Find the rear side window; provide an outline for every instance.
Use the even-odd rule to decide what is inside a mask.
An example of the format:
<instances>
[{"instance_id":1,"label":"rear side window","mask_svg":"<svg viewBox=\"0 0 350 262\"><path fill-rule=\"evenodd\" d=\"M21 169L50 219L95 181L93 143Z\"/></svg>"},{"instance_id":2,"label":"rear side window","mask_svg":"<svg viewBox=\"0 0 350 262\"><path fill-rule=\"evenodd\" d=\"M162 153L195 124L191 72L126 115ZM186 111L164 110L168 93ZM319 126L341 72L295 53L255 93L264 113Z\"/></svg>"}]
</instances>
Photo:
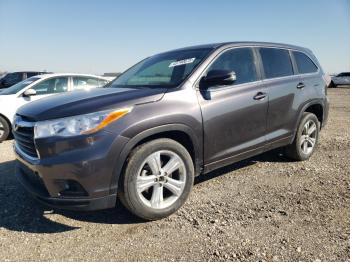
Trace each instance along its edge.
<instances>
[{"instance_id":1,"label":"rear side window","mask_svg":"<svg viewBox=\"0 0 350 262\"><path fill-rule=\"evenodd\" d=\"M77 90L78 89L89 89L97 87L101 86L99 84L99 79L95 78L83 77L73 77L73 89Z\"/></svg>"},{"instance_id":2,"label":"rear side window","mask_svg":"<svg viewBox=\"0 0 350 262\"><path fill-rule=\"evenodd\" d=\"M99 87L101 87L105 86L108 82L107 80L103 80L99 79L98 82L99 80Z\"/></svg>"},{"instance_id":3,"label":"rear side window","mask_svg":"<svg viewBox=\"0 0 350 262\"><path fill-rule=\"evenodd\" d=\"M263 65L266 79L267 78L272 78L288 76L293 75L293 68L288 50L272 48L260 48L259 50Z\"/></svg>"},{"instance_id":4,"label":"rear side window","mask_svg":"<svg viewBox=\"0 0 350 262\"><path fill-rule=\"evenodd\" d=\"M236 75L237 79L233 84L239 84L256 81L258 79L255 65L253 52L251 48L235 48L225 52L216 59L206 72L213 70L223 70L234 71Z\"/></svg>"},{"instance_id":5,"label":"rear side window","mask_svg":"<svg viewBox=\"0 0 350 262\"><path fill-rule=\"evenodd\" d=\"M317 71L318 69L317 67L309 57L303 53L295 51L293 51L293 54L295 59L296 65L297 63L298 72L302 74L307 73L312 73Z\"/></svg>"}]
</instances>

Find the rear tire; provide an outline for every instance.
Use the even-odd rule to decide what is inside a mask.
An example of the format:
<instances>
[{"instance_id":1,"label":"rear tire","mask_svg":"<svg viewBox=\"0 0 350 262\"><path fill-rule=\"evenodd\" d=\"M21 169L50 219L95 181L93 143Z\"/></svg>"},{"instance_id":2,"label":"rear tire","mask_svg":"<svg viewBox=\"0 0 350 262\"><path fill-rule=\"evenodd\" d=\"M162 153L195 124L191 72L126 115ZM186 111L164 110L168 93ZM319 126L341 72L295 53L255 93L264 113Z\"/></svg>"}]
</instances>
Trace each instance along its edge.
<instances>
[{"instance_id":1,"label":"rear tire","mask_svg":"<svg viewBox=\"0 0 350 262\"><path fill-rule=\"evenodd\" d=\"M292 144L288 145L285 149L286 156L294 160L303 161L309 159L314 152L317 146L319 134L320 127L320 123L317 117L312 113L304 112L301 119L296 135Z\"/></svg>"},{"instance_id":2,"label":"rear tire","mask_svg":"<svg viewBox=\"0 0 350 262\"><path fill-rule=\"evenodd\" d=\"M10 133L10 127L7 121L7 120L0 116L0 142L1 142L7 139Z\"/></svg>"},{"instance_id":3,"label":"rear tire","mask_svg":"<svg viewBox=\"0 0 350 262\"><path fill-rule=\"evenodd\" d=\"M194 166L191 157L186 148L174 140L163 138L150 141L135 148L128 159L124 173L119 184L118 195L121 201L129 211L137 216L147 220L154 220L166 217L177 211L185 202L191 191L194 179Z\"/></svg>"}]
</instances>

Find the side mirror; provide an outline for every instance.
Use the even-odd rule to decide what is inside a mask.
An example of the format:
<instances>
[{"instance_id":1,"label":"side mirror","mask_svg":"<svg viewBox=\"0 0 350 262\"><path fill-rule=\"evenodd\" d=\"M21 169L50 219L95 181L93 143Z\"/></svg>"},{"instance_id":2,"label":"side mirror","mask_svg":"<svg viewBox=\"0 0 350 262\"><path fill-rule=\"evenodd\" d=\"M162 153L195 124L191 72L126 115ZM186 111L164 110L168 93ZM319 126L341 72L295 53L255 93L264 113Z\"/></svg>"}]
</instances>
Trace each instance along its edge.
<instances>
[{"instance_id":1,"label":"side mirror","mask_svg":"<svg viewBox=\"0 0 350 262\"><path fill-rule=\"evenodd\" d=\"M23 94L23 96L27 97L34 96L37 94L36 90L32 89L27 89Z\"/></svg>"},{"instance_id":2,"label":"side mirror","mask_svg":"<svg viewBox=\"0 0 350 262\"><path fill-rule=\"evenodd\" d=\"M225 85L229 85L233 84L236 80L236 75L234 71L222 70L212 70L208 72L206 76L201 79L200 83L200 87L205 89L206 88L213 86Z\"/></svg>"}]
</instances>

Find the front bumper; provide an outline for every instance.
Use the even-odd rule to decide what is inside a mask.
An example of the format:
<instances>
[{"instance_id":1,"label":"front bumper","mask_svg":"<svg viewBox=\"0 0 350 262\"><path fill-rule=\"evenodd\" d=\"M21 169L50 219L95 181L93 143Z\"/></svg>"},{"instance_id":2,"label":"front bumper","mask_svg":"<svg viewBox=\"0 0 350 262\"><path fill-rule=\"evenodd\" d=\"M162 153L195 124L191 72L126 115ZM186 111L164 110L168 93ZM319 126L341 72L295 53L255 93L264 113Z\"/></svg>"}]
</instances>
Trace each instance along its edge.
<instances>
[{"instance_id":1,"label":"front bumper","mask_svg":"<svg viewBox=\"0 0 350 262\"><path fill-rule=\"evenodd\" d=\"M116 137L112 134L106 132L99 136L95 143L80 149L70 150L41 159L34 159L30 158L21 152L18 147L14 147L17 158L16 171L16 175L18 179L27 191L31 193L36 199L50 206L58 208L74 210L95 210L111 208L115 206L117 197L116 190L110 190L118 186L112 184L113 176L117 175L114 171L116 162L121 151L128 140L121 136ZM72 183L77 189L73 194L67 194L67 189ZM55 148L51 140L50 149Z\"/></svg>"},{"instance_id":2,"label":"front bumper","mask_svg":"<svg viewBox=\"0 0 350 262\"><path fill-rule=\"evenodd\" d=\"M95 198L87 197L76 197L72 198L66 197L52 197L48 191L45 185L44 179L40 176L38 172L31 169L27 167L27 165L19 161L18 161L16 165L16 175L18 179L23 186L34 198L43 203L50 206L58 208L73 210L80 210L84 211L104 209L111 208L115 206L116 200L116 194L112 194L100 197ZM36 179L33 179L33 175L37 177Z\"/></svg>"}]
</instances>

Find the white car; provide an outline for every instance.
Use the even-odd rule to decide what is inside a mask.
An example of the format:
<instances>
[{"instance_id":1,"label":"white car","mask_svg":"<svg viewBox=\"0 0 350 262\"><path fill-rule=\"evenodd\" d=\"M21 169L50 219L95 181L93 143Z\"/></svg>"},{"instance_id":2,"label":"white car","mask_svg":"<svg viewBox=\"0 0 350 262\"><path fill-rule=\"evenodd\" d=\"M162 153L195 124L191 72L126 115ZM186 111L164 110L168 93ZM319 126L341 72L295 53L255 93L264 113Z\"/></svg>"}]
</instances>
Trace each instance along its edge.
<instances>
[{"instance_id":1,"label":"white car","mask_svg":"<svg viewBox=\"0 0 350 262\"><path fill-rule=\"evenodd\" d=\"M337 75L332 77L332 79L330 87L336 88L338 86L350 86L350 72L343 72Z\"/></svg>"},{"instance_id":2,"label":"white car","mask_svg":"<svg viewBox=\"0 0 350 262\"><path fill-rule=\"evenodd\" d=\"M56 94L81 89L88 89L105 86L110 81L107 78L93 75L79 74L46 74L44 75L37 75L24 80L6 89L0 90L0 142L7 139L11 131L11 122L18 108L26 104L39 99Z\"/></svg>"}]
</instances>

